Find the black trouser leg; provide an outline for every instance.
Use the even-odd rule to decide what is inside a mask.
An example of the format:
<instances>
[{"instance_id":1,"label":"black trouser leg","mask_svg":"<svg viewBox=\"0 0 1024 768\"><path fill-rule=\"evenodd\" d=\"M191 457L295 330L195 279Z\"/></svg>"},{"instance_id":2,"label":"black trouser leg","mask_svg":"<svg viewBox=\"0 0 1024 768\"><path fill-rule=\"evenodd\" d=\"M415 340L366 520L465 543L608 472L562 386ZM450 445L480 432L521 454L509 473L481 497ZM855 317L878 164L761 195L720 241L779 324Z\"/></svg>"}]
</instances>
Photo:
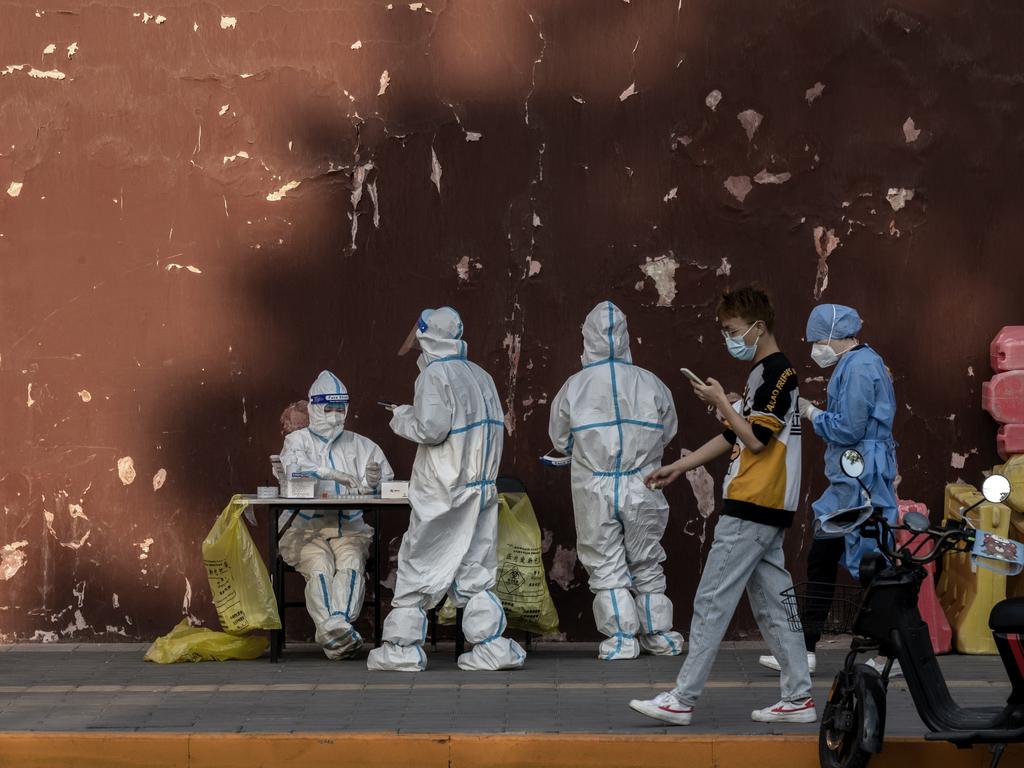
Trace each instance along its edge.
<instances>
[{"instance_id":1,"label":"black trouser leg","mask_svg":"<svg viewBox=\"0 0 1024 768\"><path fill-rule=\"evenodd\" d=\"M822 627L828 616L834 595L839 563L845 553L845 538L814 539L809 552L807 576L808 584L803 612L801 617L807 651L813 653L822 633Z\"/></svg>"}]
</instances>

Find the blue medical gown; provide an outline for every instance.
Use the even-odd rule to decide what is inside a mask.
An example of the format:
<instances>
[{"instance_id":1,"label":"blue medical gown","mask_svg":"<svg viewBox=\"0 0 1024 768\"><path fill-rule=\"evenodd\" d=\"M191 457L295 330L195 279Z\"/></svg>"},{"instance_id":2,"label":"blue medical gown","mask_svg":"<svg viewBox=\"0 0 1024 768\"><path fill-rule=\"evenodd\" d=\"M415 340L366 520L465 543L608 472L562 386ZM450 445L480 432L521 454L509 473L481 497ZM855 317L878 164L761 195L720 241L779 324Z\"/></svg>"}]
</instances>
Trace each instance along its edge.
<instances>
[{"instance_id":1,"label":"blue medical gown","mask_svg":"<svg viewBox=\"0 0 1024 768\"><path fill-rule=\"evenodd\" d=\"M861 480L870 492L874 506L881 509L888 520L895 523L897 515L897 500L894 484L897 472L892 426L896 410L895 396L891 378L881 357L870 347L862 345L842 355L829 382L827 390L827 411L817 415L813 422L814 431L826 441L825 472L830 484L820 498L811 505L817 519L836 510L860 506L863 502L863 494L856 480L848 477L842 471L840 459L844 450L854 448L864 456L865 470ZM866 553L877 550L877 542L872 539L863 539L858 532L846 535L846 549L842 564L853 577L858 577L860 560Z\"/></svg>"}]
</instances>

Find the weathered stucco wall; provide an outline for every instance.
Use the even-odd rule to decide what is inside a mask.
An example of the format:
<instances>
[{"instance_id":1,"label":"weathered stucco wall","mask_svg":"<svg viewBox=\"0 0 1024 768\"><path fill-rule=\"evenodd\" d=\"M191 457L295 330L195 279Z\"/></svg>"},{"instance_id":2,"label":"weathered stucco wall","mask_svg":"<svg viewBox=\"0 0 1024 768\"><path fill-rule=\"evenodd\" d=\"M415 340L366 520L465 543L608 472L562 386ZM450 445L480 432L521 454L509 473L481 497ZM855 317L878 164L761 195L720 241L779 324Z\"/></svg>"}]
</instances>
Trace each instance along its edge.
<instances>
[{"instance_id":1,"label":"weathered stucco wall","mask_svg":"<svg viewBox=\"0 0 1024 768\"><path fill-rule=\"evenodd\" d=\"M1024 86L1024 8L1013 3L930 0L836 2L672 0L471 0L124 4L120 2L0 2L0 359L0 639L82 640L152 637L186 614L215 623L198 545L230 494L270 480L267 457L281 446L279 416L324 366L338 372L354 394L349 426L378 440L405 475L413 450L390 435L376 399L409 399L416 370L412 359L393 356L420 308L448 303L462 311L472 356L493 373L510 411L505 469L526 479L545 529L553 591L569 638L594 637L585 578L578 565L566 474L540 468L536 458L546 450L547 401L579 363L579 323L595 301L610 297L630 316L636 361L660 374L675 390L683 428L673 450L698 445L717 428L675 371L681 364L740 388L745 371L726 356L712 317L717 293L728 285L759 279L773 290L780 311L779 337L801 369L804 393L820 398L824 384L800 339L806 314L817 298L861 307L867 339L885 355L897 381L902 494L938 506L944 481L977 478L994 459L994 427L978 406L990 338L1003 323L1021 322ZM711 533L712 483L699 474L669 492L674 513L666 536L671 591L683 629ZM819 442L806 439L806 498L822 490ZM788 548L797 572L807 523L791 533ZM754 626L745 612L734 625L740 633ZM384 533L395 540L405 527L396 521Z\"/></svg>"}]
</instances>

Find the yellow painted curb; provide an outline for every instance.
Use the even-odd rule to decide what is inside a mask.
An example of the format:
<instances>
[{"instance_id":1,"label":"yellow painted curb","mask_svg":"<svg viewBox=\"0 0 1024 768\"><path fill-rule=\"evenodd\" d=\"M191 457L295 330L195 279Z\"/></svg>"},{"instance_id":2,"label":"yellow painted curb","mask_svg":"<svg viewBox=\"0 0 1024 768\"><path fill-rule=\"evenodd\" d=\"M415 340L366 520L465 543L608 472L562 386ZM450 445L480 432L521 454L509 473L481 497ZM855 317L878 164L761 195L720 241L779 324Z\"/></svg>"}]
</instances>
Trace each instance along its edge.
<instances>
[{"instance_id":1,"label":"yellow painted curb","mask_svg":"<svg viewBox=\"0 0 1024 768\"><path fill-rule=\"evenodd\" d=\"M653 765L678 765L695 768L818 768L816 736L726 736L711 734L673 735L527 734L268 733L92 733L0 732L0 768L39 768L57 766L72 768L171 768L279 768L296 764L305 768L527 768L649 768ZM884 752L871 758L871 768L904 768L926 764L930 768L988 768L989 754L986 748L960 751L945 743L932 743L917 739L902 738L887 740ZM1007 749L1003 765L1024 765L1024 745L1015 745Z\"/></svg>"}]
</instances>

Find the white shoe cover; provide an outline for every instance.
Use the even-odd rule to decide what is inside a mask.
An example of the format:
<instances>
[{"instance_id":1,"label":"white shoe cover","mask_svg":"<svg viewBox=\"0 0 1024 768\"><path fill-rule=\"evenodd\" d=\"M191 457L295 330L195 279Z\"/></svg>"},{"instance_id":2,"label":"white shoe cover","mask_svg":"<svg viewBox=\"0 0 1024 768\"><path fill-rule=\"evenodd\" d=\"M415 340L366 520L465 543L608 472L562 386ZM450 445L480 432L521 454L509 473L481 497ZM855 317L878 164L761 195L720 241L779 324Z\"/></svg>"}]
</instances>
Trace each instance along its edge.
<instances>
[{"instance_id":1,"label":"white shoe cover","mask_svg":"<svg viewBox=\"0 0 1024 768\"><path fill-rule=\"evenodd\" d=\"M599 658L603 660L636 659L639 654L639 644L635 636L641 627L633 596L626 589L615 589L596 592L593 603L593 610L597 630L609 638L601 643L599 650Z\"/></svg>"},{"instance_id":2,"label":"white shoe cover","mask_svg":"<svg viewBox=\"0 0 1024 768\"><path fill-rule=\"evenodd\" d=\"M400 646L386 641L381 646L371 650L367 659L367 669L371 671L385 671L418 672L426 669L426 656L421 645Z\"/></svg>"}]
</instances>

